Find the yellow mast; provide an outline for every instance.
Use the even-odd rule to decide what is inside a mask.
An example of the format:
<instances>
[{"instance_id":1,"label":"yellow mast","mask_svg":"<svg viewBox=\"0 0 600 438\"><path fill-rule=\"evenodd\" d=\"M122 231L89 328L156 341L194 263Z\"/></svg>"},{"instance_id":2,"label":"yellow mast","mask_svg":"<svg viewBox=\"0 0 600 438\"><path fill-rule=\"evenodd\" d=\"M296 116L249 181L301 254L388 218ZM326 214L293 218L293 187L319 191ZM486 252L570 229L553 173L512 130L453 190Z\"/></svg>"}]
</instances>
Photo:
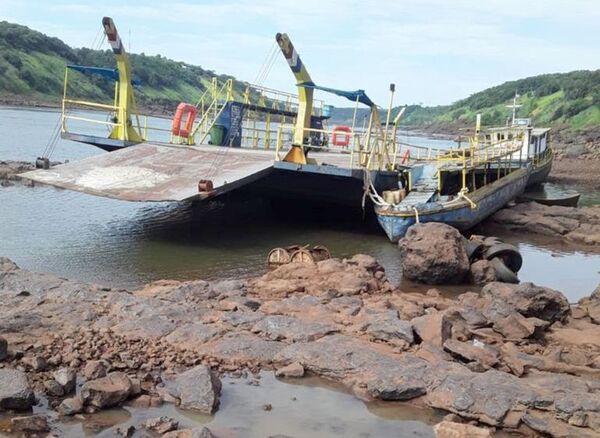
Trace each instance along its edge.
<instances>
[{"instance_id":1,"label":"yellow mast","mask_svg":"<svg viewBox=\"0 0 600 438\"><path fill-rule=\"evenodd\" d=\"M303 146L305 139L304 135L307 129L310 129L313 101L313 89L305 86L313 84L311 78L289 38L285 33L277 33L276 40L295 77L297 84L299 104L292 144L292 147L282 160L302 164L306 164L306 157Z\"/></svg>"},{"instance_id":2,"label":"yellow mast","mask_svg":"<svg viewBox=\"0 0 600 438\"><path fill-rule=\"evenodd\" d=\"M103 28L115 56L119 75L116 123L111 132L108 138L134 142L142 142L143 138L134 127L131 116L136 110L135 102L131 80L131 73L128 59L120 37L111 17L103 17L102 22Z\"/></svg>"}]
</instances>

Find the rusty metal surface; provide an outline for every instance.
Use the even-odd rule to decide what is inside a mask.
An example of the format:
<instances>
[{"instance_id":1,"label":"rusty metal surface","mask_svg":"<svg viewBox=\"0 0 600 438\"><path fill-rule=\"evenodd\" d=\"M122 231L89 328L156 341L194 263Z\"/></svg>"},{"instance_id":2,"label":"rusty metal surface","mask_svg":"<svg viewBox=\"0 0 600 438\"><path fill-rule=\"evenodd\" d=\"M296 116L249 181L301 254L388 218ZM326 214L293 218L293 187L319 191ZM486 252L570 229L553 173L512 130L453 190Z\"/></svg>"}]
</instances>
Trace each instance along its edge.
<instances>
[{"instance_id":1,"label":"rusty metal surface","mask_svg":"<svg viewBox=\"0 0 600 438\"><path fill-rule=\"evenodd\" d=\"M25 173L20 176L42 183L95 195L131 201L180 201L192 198L206 198L219 195L249 183L263 176L272 168L274 153L269 151L249 150L211 146L191 147L187 146L158 145L145 143L120 150L57 166L47 170L38 170ZM203 179L213 180L214 190L209 193L198 193L198 182Z\"/></svg>"}]
</instances>

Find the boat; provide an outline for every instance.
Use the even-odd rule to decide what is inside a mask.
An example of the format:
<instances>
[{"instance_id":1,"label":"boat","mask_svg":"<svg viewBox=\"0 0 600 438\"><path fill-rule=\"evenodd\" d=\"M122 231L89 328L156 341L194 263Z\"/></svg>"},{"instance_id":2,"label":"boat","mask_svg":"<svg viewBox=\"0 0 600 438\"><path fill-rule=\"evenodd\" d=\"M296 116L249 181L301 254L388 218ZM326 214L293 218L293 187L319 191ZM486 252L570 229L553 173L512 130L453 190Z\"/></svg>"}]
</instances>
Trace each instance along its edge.
<instances>
[{"instance_id":1,"label":"boat","mask_svg":"<svg viewBox=\"0 0 600 438\"><path fill-rule=\"evenodd\" d=\"M523 193L531 173L531 166L527 165L513 170L509 173L470 192L461 189L453 195L441 195L428 184L420 179L409 194L398 204L390 204L380 199L376 201L375 211L379 223L391 241L396 242L404 236L409 227L416 223L437 222L443 222L463 231L471 228ZM484 170L486 166L477 170Z\"/></svg>"},{"instance_id":2,"label":"boat","mask_svg":"<svg viewBox=\"0 0 600 438\"><path fill-rule=\"evenodd\" d=\"M543 183L547 178L552 168L553 156L553 151L550 145L550 128L543 128L533 127L531 118L517 118L517 109L522 106L518 104L519 93L515 93L512 104L506 106L512 109L512 117L508 119L505 126L491 127L485 130L484 134L487 141L501 141L515 139L521 142L521 148L510 158L516 163L521 163L524 161L531 163L532 170L527 185L529 187Z\"/></svg>"},{"instance_id":3,"label":"boat","mask_svg":"<svg viewBox=\"0 0 600 438\"><path fill-rule=\"evenodd\" d=\"M542 185L539 188L527 190L518 198L518 201L523 202L531 202L531 201L550 206L560 206L577 207L580 196L580 193L572 191L564 192L552 190L549 191L545 190L546 186Z\"/></svg>"},{"instance_id":4,"label":"boat","mask_svg":"<svg viewBox=\"0 0 600 438\"><path fill-rule=\"evenodd\" d=\"M529 160L515 161L514 156L522 150L523 144L520 138L512 137L494 141L486 136L476 135L469 140L469 146L437 152L435 156L428 155L421 162L417 160L405 170L401 185L400 195L390 196L390 190L381 197L372 185L369 189L369 195L375 206L375 212L379 223L391 241L396 242L403 237L410 226L416 223L435 222L443 222L462 230L468 230L523 193L530 179L533 166ZM476 133L481 134L480 124L481 116L477 115Z\"/></svg>"}]
</instances>

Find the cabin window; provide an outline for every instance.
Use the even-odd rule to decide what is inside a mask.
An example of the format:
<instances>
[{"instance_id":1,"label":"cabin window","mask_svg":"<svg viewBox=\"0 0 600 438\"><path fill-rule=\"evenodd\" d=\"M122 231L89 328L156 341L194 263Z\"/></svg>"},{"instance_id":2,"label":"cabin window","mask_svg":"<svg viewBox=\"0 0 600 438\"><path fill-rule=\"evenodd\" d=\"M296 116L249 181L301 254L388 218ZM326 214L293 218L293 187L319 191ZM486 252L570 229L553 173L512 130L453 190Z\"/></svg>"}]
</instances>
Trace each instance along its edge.
<instances>
[{"instance_id":1,"label":"cabin window","mask_svg":"<svg viewBox=\"0 0 600 438\"><path fill-rule=\"evenodd\" d=\"M513 139L513 134L511 133L508 134L508 139L511 140Z\"/></svg>"}]
</instances>

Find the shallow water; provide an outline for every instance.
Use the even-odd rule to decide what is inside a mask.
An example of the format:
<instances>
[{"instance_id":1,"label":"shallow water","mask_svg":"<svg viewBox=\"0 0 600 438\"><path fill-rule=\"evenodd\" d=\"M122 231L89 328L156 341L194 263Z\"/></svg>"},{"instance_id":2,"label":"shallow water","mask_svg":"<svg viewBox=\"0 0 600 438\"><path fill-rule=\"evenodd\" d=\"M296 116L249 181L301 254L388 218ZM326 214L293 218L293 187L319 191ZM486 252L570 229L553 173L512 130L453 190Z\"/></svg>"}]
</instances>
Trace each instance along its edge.
<instances>
[{"instance_id":1,"label":"shallow water","mask_svg":"<svg viewBox=\"0 0 600 438\"><path fill-rule=\"evenodd\" d=\"M131 425L138 426L147 419L165 415L175 419L180 423L180 428L207 425L219 438L263 438L274 435L283 434L297 438L354 437L358 438L381 437L405 437L428 438L434 436L431 426L440 421L442 415L431 410L418 408L407 404L394 402L382 403L363 403L337 385L315 377L281 380L274 377L272 372L262 372L259 386L248 385L248 380L226 377L222 380L223 388L218 411L212 416L183 411L170 404L165 404L161 407L144 409L130 407L106 410L80 418L72 418L60 423L54 423L57 432L66 437L96 436L101 437L113 437L116 427L124 430ZM8 416L0 416L0 431L7 426ZM263 409L266 404L271 404L272 410ZM43 407L35 409L39 412L47 412Z\"/></svg>"}]
</instances>

